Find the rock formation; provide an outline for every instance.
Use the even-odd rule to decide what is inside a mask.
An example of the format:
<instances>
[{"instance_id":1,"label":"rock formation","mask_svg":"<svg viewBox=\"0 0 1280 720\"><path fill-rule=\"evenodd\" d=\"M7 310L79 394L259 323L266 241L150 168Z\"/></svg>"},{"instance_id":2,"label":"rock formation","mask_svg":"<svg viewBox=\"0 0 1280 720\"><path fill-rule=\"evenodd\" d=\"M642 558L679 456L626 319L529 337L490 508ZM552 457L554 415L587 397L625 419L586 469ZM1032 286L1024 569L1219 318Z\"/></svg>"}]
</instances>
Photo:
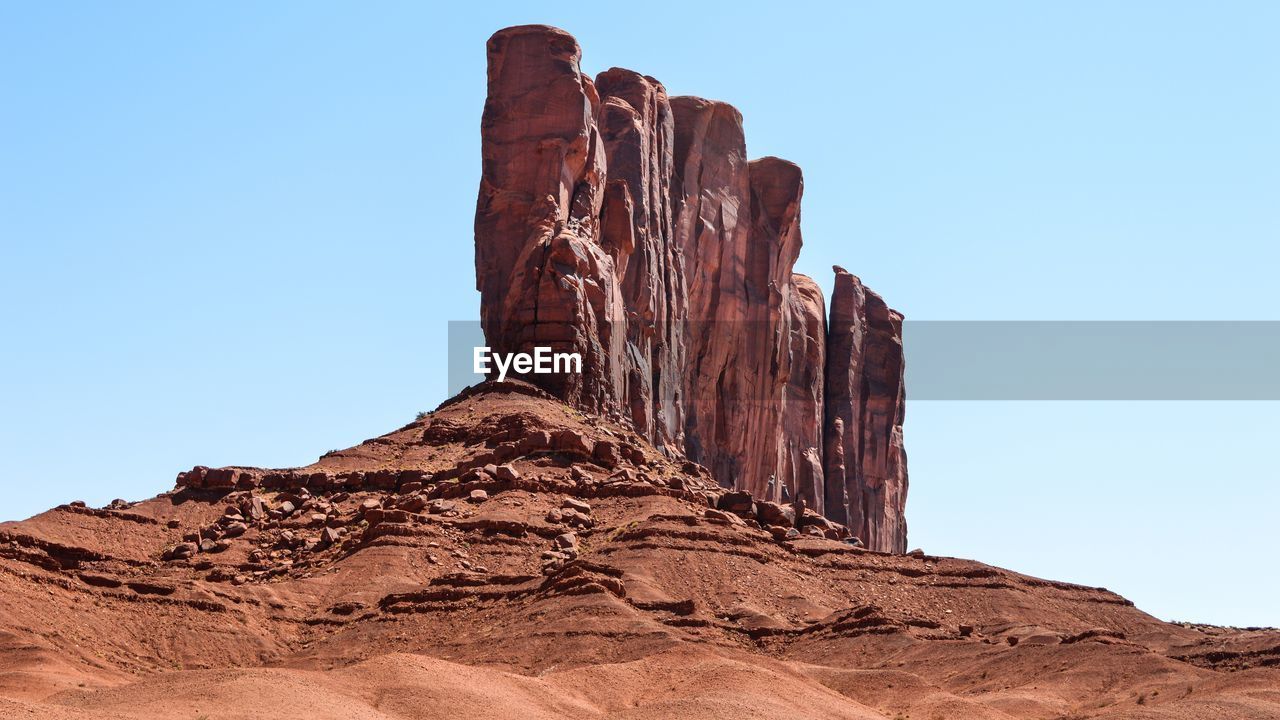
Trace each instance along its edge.
<instances>
[{"instance_id":1,"label":"rock formation","mask_svg":"<svg viewBox=\"0 0 1280 720\"><path fill-rule=\"evenodd\" d=\"M744 428L732 424L732 419L745 417L747 387L741 386L741 378L734 370L743 351L743 316L747 302L744 285L745 255L750 239L750 190L741 114L728 104L689 97L675 97L671 103L675 119L675 242L684 260L688 315L685 335L687 364L684 381L686 393L685 448L687 455L706 466L721 482L739 476L744 459L741 443Z\"/></svg>"},{"instance_id":2,"label":"rock formation","mask_svg":"<svg viewBox=\"0 0 1280 720\"><path fill-rule=\"evenodd\" d=\"M825 489L823 459L821 451L823 447L824 425L826 334L826 313L821 289L810 277L797 274L792 277L793 292L789 296L786 311L789 329L789 342L783 357L787 378L784 391L782 425L788 432L778 436L778 476L782 486L796 493L809 507L821 512L824 506Z\"/></svg>"},{"instance_id":3,"label":"rock formation","mask_svg":"<svg viewBox=\"0 0 1280 720\"><path fill-rule=\"evenodd\" d=\"M505 30L492 38L476 253L484 330L504 352L541 344L584 352L584 375L481 382L395 430L293 468L193 467L157 498L92 507L77 500L21 522L0 522L0 718L87 720L266 717L293 720L489 718L593 719L600 718L1092 718L1096 720L1280 717L1280 631L1163 623L1107 589L1045 580L971 561L905 549L902 318L853 275L837 267L829 318L817 282L791 272L800 244L800 168L772 157L747 163L740 115L723 102L667 97L659 82L621 69L583 78L572 37L539 27ZM96 427L71 425L67 446Z\"/></svg>"},{"instance_id":4,"label":"rock formation","mask_svg":"<svg viewBox=\"0 0 1280 720\"><path fill-rule=\"evenodd\" d=\"M605 151L595 123L600 104L593 82L580 74L578 43L563 31L533 26L513 28L495 34L488 43L488 97L482 118L483 170L476 217L477 284L482 296L481 321L488 344L498 352L516 352L539 345L581 354L587 373L539 377L560 398L592 412L616 413L624 377L622 363L626 326L621 290L613 258L599 244L598 232L604 194Z\"/></svg>"},{"instance_id":5,"label":"rock formation","mask_svg":"<svg viewBox=\"0 0 1280 720\"><path fill-rule=\"evenodd\" d=\"M906 523L903 515L907 491L906 455L901 441L905 401L901 328L902 315L888 308L880 296L866 288L857 277L837 265L827 342L825 389L825 438L826 516L849 527L873 549L894 552L905 552Z\"/></svg>"},{"instance_id":6,"label":"rock formation","mask_svg":"<svg viewBox=\"0 0 1280 720\"><path fill-rule=\"evenodd\" d=\"M685 292L682 260L672 240L671 186L673 175L674 121L665 90L656 80L616 67L596 77L596 86L602 98L599 126L604 142L608 171L602 220L601 243L614 259L626 309L626 347L622 363L624 371L624 409L639 432L656 445L677 450L682 446Z\"/></svg>"},{"instance_id":7,"label":"rock formation","mask_svg":"<svg viewBox=\"0 0 1280 720\"><path fill-rule=\"evenodd\" d=\"M581 72L579 46L568 33L545 26L522 26L499 31L488 42L488 95L482 123L483 166L476 219L476 263L486 341L497 352L530 352L538 346L582 354L583 374L520 376L583 410L626 422L655 447L706 466L718 483L776 502L793 499L852 528L871 549L905 551L906 464L902 450L902 317L840 269L829 330L820 286L792 270L801 249L802 172L795 164L771 156L749 162L740 112L726 104L693 97L669 98L660 81L616 67L590 79Z\"/></svg>"}]
</instances>

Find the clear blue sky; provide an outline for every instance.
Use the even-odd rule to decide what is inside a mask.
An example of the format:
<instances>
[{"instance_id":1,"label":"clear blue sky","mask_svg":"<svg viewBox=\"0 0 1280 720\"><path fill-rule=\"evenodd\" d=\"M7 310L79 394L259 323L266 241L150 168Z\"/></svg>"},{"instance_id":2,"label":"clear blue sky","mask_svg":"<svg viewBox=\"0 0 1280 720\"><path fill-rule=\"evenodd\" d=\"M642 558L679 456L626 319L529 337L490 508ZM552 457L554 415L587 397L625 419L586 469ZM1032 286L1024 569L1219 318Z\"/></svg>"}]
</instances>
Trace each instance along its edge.
<instances>
[{"instance_id":1,"label":"clear blue sky","mask_svg":"<svg viewBox=\"0 0 1280 720\"><path fill-rule=\"evenodd\" d=\"M1280 45L1280 4L1260 2L829 3L577 4L544 11L486 1L451 10L422 3L5 3L0 6L0 468L0 519L16 519L68 500L140 499L170 488L175 473L194 464L295 465L398 426L444 398L446 320L474 318L472 221L478 174L486 38L501 26L533 22L556 24L579 37L588 73L619 65L655 75L675 94L698 94L735 103L744 113L750 154L790 158L805 168L804 249L798 268L830 286L829 265L846 265L913 319L1280 319ZM910 402L908 412L911 544L1043 576L1111 587L1160 617L1223 623L1280 625L1277 543L1280 405L1273 403L1082 403Z\"/></svg>"}]
</instances>

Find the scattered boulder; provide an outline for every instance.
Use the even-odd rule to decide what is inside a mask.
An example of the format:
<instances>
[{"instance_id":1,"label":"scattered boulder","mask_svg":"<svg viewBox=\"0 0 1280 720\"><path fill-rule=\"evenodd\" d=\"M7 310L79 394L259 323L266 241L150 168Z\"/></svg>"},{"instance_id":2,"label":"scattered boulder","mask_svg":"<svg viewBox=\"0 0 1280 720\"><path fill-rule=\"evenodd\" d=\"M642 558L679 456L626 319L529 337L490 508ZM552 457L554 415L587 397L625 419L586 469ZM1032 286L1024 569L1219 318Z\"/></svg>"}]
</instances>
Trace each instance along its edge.
<instances>
[{"instance_id":1,"label":"scattered boulder","mask_svg":"<svg viewBox=\"0 0 1280 720\"><path fill-rule=\"evenodd\" d=\"M703 466L691 460L686 460L681 463L681 471L685 474L691 477L705 476L709 476L709 471Z\"/></svg>"},{"instance_id":2,"label":"scattered boulder","mask_svg":"<svg viewBox=\"0 0 1280 720\"><path fill-rule=\"evenodd\" d=\"M609 482L635 482L637 479L637 474L631 468L623 468L618 470L609 476Z\"/></svg>"},{"instance_id":3,"label":"scattered boulder","mask_svg":"<svg viewBox=\"0 0 1280 720\"><path fill-rule=\"evenodd\" d=\"M596 441L592 451L592 456L594 460L604 467L611 469L616 467L619 463L621 459L617 444L611 441L606 440Z\"/></svg>"},{"instance_id":4,"label":"scattered boulder","mask_svg":"<svg viewBox=\"0 0 1280 720\"><path fill-rule=\"evenodd\" d=\"M419 513L431 503L425 495L419 494L414 494L404 499L397 504L397 508L412 513Z\"/></svg>"},{"instance_id":5,"label":"scattered boulder","mask_svg":"<svg viewBox=\"0 0 1280 720\"><path fill-rule=\"evenodd\" d=\"M198 552L200 548L195 542L183 542L170 547L166 549L162 556L162 560L177 560L190 558Z\"/></svg>"},{"instance_id":6,"label":"scattered boulder","mask_svg":"<svg viewBox=\"0 0 1280 720\"><path fill-rule=\"evenodd\" d=\"M709 508L704 511L704 517L709 521L722 524L745 526L744 520L734 513L727 512L720 510Z\"/></svg>"},{"instance_id":7,"label":"scattered boulder","mask_svg":"<svg viewBox=\"0 0 1280 720\"><path fill-rule=\"evenodd\" d=\"M442 514L454 511L456 508L456 502L442 499L434 499L427 506L428 512L432 514Z\"/></svg>"},{"instance_id":8,"label":"scattered boulder","mask_svg":"<svg viewBox=\"0 0 1280 720\"><path fill-rule=\"evenodd\" d=\"M643 465L647 463L645 455L638 445L627 443L621 447L621 453L625 459L637 465Z\"/></svg>"},{"instance_id":9,"label":"scattered boulder","mask_svg":"<svg viewBox=\"0 0 1280 720\"><path fill-rule=\"evenodd\" d=\"M482 503L489 499L489 494L484 489L476 489L471 491L468 497L468 501L474 503Z\"/></svg>"},{"instance_id":10,"label":"scattered boulder","mask_svg":"<svg viewBox=\"0 0 1280 720\"><path fill-rule=\"evenodd\" d=\"M594 521L590 515L568 508L563 508L560 510L563 521L572 526L582 528L590 528L594 526Z\"/></svg>"},{"instance_id":11,"label":"scattered boulder","mask_svg":"<svg viewBox=\"0 0 1280 720\"><path fill-rule=\"evenodd\" d=\"M546 450L552 446L552 438L550 432L543 430L539 430L530 432L521 437L516 444L516 449L517 455L529 455L537 452Z\"/></svg>"},{"instance_id":12,"label":"scattered boulder","mask_svg":"<svg viewBox=\"0 0 1280 720\"><path fill-rule=\"evenodd\" d=\"M244 502L241 509L245 515L256 522L260 522L266 518L268 509L267 505L262 498L255 496Z\"/></svg>"},{"instance_id":13,"label":"scattered boulder","mask_svg":"<svg viewBox=\"0 0 1280 720\"><path fill-rule=\"evenodd\" d=\"M371 526L383 523L408 523L411 519L411 514L405 510L395 509L378 509L365 512L365 518Z\"/></svg>"},{"instance_id":14,"label":"scattered boulder","mask_svg":"<svg viewBox=\"0 0 1280 720\"><path fill-rule=\"evenodd\" d=\"M743 516L755 516L755 505L751 493L744 491L730 491L720 496L717 502L717 509Z\"/></svg>"},{"instance_id":15,"label":"scattered boulder","mask_svg":"<svg viewBox=\"0 0 1280 720\"><path fill-rule=\"evenodd\" d=\"M556 432L553 441L553 450L576 455L586 458L593 458L594 444L582 432L566 429Z\"/></svg>"},{"instance_id":16,"label":"scattered boulder","mask_svg":"<svg viewBox=\"0 0 1280 720\"><path fill-rule=\"evenodd\" d=\"M795 526L795 513L794 508L767 501L756 502L756 517L762 525L773 525L791 527Z\"/></svg>"}]
</instances>

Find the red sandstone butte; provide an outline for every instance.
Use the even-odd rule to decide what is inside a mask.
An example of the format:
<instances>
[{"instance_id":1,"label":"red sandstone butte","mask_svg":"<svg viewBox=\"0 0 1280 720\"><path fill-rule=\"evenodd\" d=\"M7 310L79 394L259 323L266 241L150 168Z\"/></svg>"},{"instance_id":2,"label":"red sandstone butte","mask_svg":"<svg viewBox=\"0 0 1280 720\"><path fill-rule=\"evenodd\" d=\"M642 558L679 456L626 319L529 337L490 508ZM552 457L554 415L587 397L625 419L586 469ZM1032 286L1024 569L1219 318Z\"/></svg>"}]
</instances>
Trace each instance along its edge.
<instances>
[{"instance_id":1,"label":"red sandstone butte","mask_svg":"<svg viewBox=\"0 0 1280 720\"><path fill-rule=\"evenodd\" d=\"M499 349L548 344L587 351L584 376L479 383L395 430L295 468L193 467L157 498L93 507L74 501L21 522L0 522L0 718L63 720L449 718L736 720L740 718L1254 720L1280 718L1280 631L1161 622L1107 589L1057 582L905 547L902 317L840 267L828 315L817 283L791 269L800 250L801 170L775 157L748 163L740 114L727 104L666 96L657 80L619 69L586 80L573 38L547 27L502 30L492 39L476 254L485 332Z\"/></svg>"},{"instance_id":2,"label":"red sandstone butte","mask_svg":"<svg viewBox=\"0 0 1280 720\"><path fill-rule=\"evenodd\" d=\"M802 169L773 156L748 161L741 114L729 104L692 97L670 97L658 79L615 67L591 80L581 72L579 44L561 29L523 25L499 31L488 42L488 94L482 122L482 175L475 222L477 283L486 342L498 352L527 352L537 345L582 354L584 374L522 376L573 406L624 422L655 447L706 466L718 483L773 502L795 499L849 527L871 549L903 552L907 540L903 511L908 482L901 436L903 404L901 318L850 274L838 269L829 323L818 283L792 271L801 249Z\"/></svg>"}]
</instances>

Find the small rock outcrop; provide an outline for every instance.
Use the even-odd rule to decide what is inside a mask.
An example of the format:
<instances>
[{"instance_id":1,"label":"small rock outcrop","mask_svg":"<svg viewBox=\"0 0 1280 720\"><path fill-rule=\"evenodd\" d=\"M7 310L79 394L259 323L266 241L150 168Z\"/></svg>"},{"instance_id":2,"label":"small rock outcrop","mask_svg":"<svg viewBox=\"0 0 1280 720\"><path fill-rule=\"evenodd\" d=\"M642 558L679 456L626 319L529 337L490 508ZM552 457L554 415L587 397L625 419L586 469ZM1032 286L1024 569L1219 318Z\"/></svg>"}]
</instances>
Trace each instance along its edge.
<instances>
[{"instance_id":1,"label":"small rock outcrop","mask_svg":"<svg viewBox=\"0 0 1280 720\"><path fill-rule=\"evenodd\" d=\"M488 95L482 121L482 174L476 217L476 265L483 331L495 353L530 352L537 346L581 354L582 374L517 375L578 408L630 424L640 436L672 457L685 457L708 468L718 483L776 503L803 502L806 508L849 527L871 549L900 552L905 549L906 462L902 446L902 318L851 275L838 268L830 322L819 285L792 270L802 247L800 223L803 177L799 166L775 157L748 160L741 114L728 104L691 97L670 97L657 79L617 67L590 78L581 72L581 48L569 34L547 26L519 26L497 32L488 43Z\"/></svg>"}]
</instances>

